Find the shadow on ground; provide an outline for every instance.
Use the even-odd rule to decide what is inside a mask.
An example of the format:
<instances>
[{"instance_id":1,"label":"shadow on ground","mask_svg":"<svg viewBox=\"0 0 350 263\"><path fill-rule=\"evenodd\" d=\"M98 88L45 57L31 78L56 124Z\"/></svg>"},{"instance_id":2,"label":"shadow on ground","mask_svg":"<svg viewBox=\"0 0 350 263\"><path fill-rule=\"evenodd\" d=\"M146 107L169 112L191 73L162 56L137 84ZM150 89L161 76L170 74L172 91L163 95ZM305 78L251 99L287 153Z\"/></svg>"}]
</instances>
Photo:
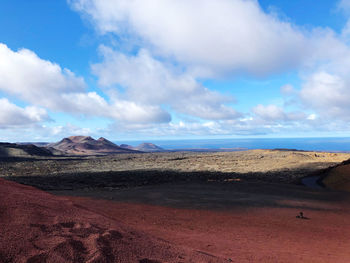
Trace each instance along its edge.
<instances>
[{"instance_id":1,"label":"shadow on ground","mask_svg":"<svg viewBox=\"0 0 350 263\"><path fill-rule=\"evenodd\" d=\"M246 207L280 207L302 209L325 210L336 210L335 206L315 205L307 202L338 203L348 199L348 193L336 192L325 189L311 189L302 185L286 183L285 175L277 172L240 174L234 173L210 172L185 172L150 170L140 170L138 171L104 172L94 173L81 173L50 176L39 176L7 177L6 179L29 185L60 195L87 197L124 202L128 202L193 209L230 209Z\"/></svg>"},{"instance_id":2,"label":"shadow on ground","mask_svg":"<svg viewBox=\"0 0 350 263\"><path fill-rule=\"evenodd\" d=\"M287 172L282 171L262 173L256 173L252 172L248 173L232 173L203 171L187 172L183 172L171 170L143 170L121 171L99 172L81 172L39 176L35 175L21 176L9 176L3 178L17 182L23 184L33 186L43 190L71 190L103 188L126 188L138 186L153 185L157 185L167 183L190 182L226 182L226 183L243 181L248 182L290 183L295 184L301 184L301 178L311 174L298 170L294 171L290 170Z\"/></svg>"}]
</instances>

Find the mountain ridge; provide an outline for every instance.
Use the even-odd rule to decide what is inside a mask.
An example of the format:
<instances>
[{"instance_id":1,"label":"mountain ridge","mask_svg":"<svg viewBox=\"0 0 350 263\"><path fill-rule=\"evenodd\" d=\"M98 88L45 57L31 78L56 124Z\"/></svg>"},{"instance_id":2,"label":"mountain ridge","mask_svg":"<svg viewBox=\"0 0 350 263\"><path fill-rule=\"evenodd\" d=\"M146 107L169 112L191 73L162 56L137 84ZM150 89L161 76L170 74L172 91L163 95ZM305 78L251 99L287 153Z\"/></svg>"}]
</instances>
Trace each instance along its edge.
<instances>
[{"instance_id":1,"label":"mountain ridge","mask_svg":"<svg viewBox=\"0 0 350 263\"><path fill-rule=\"evenodd\" d=\"M102 155L120 153L134 153L139 152L136 150L123 148L106 139L102 137L96 140L90 136L71 136L64 138L58 142L49 144L45 147L50 147L66 154L83 155Z\"/></svg>"}]
</instances>

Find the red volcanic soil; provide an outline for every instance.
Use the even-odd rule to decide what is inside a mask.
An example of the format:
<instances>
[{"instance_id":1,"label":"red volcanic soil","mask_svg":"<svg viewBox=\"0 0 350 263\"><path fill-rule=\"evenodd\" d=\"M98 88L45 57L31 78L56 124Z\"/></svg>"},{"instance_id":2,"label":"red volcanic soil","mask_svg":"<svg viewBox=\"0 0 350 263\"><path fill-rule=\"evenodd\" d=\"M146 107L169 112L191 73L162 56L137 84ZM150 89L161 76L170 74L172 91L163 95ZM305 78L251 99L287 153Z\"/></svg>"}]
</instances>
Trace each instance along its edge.
<instances>
[{"instance_id":1,"label":"red volcanic soil","mask_svg":"<svg viewBox=\"0 0 350 263\"><path fill-rule=\"evenodd\" d=\"M155 186L141 189L125 190L124 194L108 194L108 191L97 193L99 197L114 199L115 201L100 200L83 197L69 197L74 203L104 215L109 218L116 219L140 231L145 232L179 246L185 247L214 257L226 259L230 262L333 262L350 262L350 210L348 201L329 191L302 190L306 187L295 186L283 189L283 185L260 186L265 189L256 195L250 186L242 184L239 189L250 187L245 193L238 193L219 186L198 186L194 187L186 185ZM295 216L302 210L308 219L299 219ZM269 193L274 189L279 193L274 196ZM201 189L202 194L196 194L197 189ZM200 201L201 197L207 204Z\"/></svg>"},{"instance_id":2,"label":"red volcanic soil","mask_svg":"<svg viewBox=\"0 0 350 263\"><path fill-rule=\"evenodd\" d=\"M216 184L198 184L192 183L163 185L114 190L110 189L89 191L84 194L105 199L94 199L86 197L59 197L36 189L0 179L0 262L117 262L155 263L160 262L326 262L350 262L350 208L348 195L324 190L311 190L304 187L279 184L252 183ZM308 220L295 218L299 211L303 211ZM84 195L75 190L72 194ZM61 193L69 194L69 190Z\"/></svg>"},{"instance_id":3,"label":"red volcanic soil","mask_svg":"<svg viewBox=\"0 0 350 263\"><path fill-rule=\"evenodd\" d=\"M23 262L32 263L53 262L57 263L64 262L135 262L143 263L172 262L225 262L225 261L205 254L180 247L154 237L142 231L131 228L118 220L118 213L113 206L113 218L104 216L93 211L80 207L65 197L58 197L36 189L0 179L0 262ZM105 209L108 203L104 203ZM96 203L92 205L93 209Z\"/></svg>"}]
</instances>

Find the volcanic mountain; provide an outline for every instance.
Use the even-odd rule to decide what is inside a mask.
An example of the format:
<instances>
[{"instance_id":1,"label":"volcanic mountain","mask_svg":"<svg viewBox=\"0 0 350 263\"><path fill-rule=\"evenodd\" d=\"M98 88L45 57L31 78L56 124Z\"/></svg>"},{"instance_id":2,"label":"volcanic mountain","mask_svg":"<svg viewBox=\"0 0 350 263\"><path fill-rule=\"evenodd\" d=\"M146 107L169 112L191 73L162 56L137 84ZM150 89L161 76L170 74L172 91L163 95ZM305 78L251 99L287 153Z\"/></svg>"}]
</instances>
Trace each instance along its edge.
<instances>
[{"instance_id":1,"label":"volcanic mountain","mask_svg":"<svg viewBox=\"0 0 350 263\"><path fill-rule=\"evenodd\" d=\"M120 153L131 153L138 152L135 150L122 148L108 140L102 137L96 140L89 136L70 136L72 137L65 138L60 141L56 143L50 144L46 147L51 147L55 149L63 152L66 154L89 155L100 155Z\"/></svg>"},{"instance_id":2,"label":"volcanic mountain","mask_svg":"<svg viewBox=\"0 0 350 263\"><path fill-rule=\"evenodd\" d=\"M144 152L162 152L166 151L162 148L152 143L143 143L139 145L135 147L134 147L130 145L124 144L123 144L119 146L125 149L130 149L139 151Z\"/></svg>"},{"instance_id":3,"label":"volcanic mountain","mask_svg":"<svg viewBox=\"0 0 350 263\"><path fill-rule=\"evenodd\" d=\"M0 157L3 158L15 157L26 158L34 156L52 156L52 152L50 150L43 147L39 147L32 144L22 145L23 144L7 143L0 143Z\"/></svg>"}]
</instances>

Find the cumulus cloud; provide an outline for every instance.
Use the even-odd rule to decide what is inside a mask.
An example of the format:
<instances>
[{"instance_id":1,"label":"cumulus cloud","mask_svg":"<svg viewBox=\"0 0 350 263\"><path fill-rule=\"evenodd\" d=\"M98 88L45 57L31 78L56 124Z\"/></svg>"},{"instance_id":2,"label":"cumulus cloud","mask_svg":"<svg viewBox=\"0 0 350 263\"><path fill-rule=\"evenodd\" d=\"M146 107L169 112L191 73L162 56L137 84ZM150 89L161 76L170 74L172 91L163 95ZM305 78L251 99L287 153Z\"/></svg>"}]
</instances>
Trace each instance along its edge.
<instances>
[{"instance_id":1,"label":"cumulus cloud","mask_svg":"<svg viewBox=\"0 0 350 263\"><path fill-rule=\"evenodd\" d=\"M155 123L171 121L171 115L158 106L146 105L136 103L130 100L125 100L115 97L109 102L95 92L88 92L86 93L72 93L62 94L62 99L66 102L65 110L72 113L79 114L83 114L89 116L96 116L109 118L120 121L127 122L147 123L148 122Z\"/></svg>"},{"instance_id":2,"label":"cumulus cloud","mask_svg":"<svg viewBox=\"0 0 350 263\"><path fill-rule=\"evenodd\" d=\"M304 103L310 107L318 111L323 116L331 118L337 118L345 120L350 120L350 107L349 103L350 99L350 79L343 78L339 76L334 74L330 74L326 72L317 72L307 77L300 93L300 96Z\"/></svg>"},{"instance_id":3,"label":"cumulus cloud","mask_svg":"<svg viewBox=\"0 0 350 263\"><path fill-rule=\"evenodd\" d=\"M319 42L319 52L321 60L310 67L302 76L302 80L301 89L299 93L299 97L305 108L313 110L320 118L325 119L329 122L342 121L348 121L350 118L350 108L348 102L350 98L350 62L349 29L349 20L344 27L341 34L337 34L331 30L325 31ZM350 1L341 1L340 4L344 9L350 5ZM338 127L342 125L335 125Z\"/></svg>"},{"instance_id":4,"label":"cumulus cloud","mask_svg":"<svg viewBox=\"0 0 350 263\"><path fill-rule=\"evenodd\" d=\"M297 121L304 120L306 117L304 113L300 112L285 112L285 110L281 107L272 104L265 106L260 104L258 105L252 109L253 113L260 119L269 122L290 121Z\"/></svg>"},{"instance_id":5,"label":"cumulus cloud","mask_svg":"<svg viewBox=\"0 0 350 263\"><path fill-rule=\"evenodd\" d=\"M111 105L110 111L110 116L118 120L126 122L139 123L156 123L169 122L171 119L171 115L160 107L159 106L145 105L138 104L132 101L127 101L119 100Z\"/></svg>"},{"instance_id":6,"label":"cumulus cloud","mask_svg":"<svg viewBox=\"0 0 350 263\"><path fill-rule=\"evenodd\" d=\"M30 106L23 108L19 107L12 103L6 98L0 98L0 128L4 129L5 128L21 127L30 126L41 122L45 120L50 120L45 109Z\"/></svg>"},{"instance_id":7,"label":"cumulus cloud","mask_svg":"<svg viewBox=\"0 0 350 263\"><path fill-rule=\"evenodd\" d=\"M262 75L295 67L301 63L309 52L313 50L312 44L302 31L286 21L282 21L274 15L263 11L256 0L152 0L148 1L140 0L68 0L74 9L82 13L84 17L89 17L100 33L114 33L119 36L124 35L141 39L144 45L148 45L161 55L174 57L179 61L207 73L247 72L253 74Z\"/></svg>"},{"instance_id":8,"label":"cumulus cloud","mask_svg":"<svg viewBox=\"0 0 350 263\"><path fill-rule=\"evenodd\" d=\"M197 78L213 78L219 75L248 73L258 76L283 72L295 68L300 74L302 82L301 87L294 87L288 84L281 88L281 94L294 98L285 105L300 106L309 113L299 111L289 112L275 105L257 105L253 110L254 118L259 120L257 126L265 122L290 122L315 120L309 116L317 116L321 118L336 118L347 122L350 111L344 101L350 97L348 88L350 71L350 22L346 23L340 35L330 28L315 27L309 30L305 30L270 13L263 11L257 0L152 0L148 1L138 0L69 0L70 5L93 23L98 32L105 34L110 33L137 43L136 48L143 47L137 55L130 56L102 47L103 61L93 66L93 70L102 86L120 86L125 99L145 105L157 105L168 104L174 111L210 120L238 119L241 115L226 105L230 102L227 98L200 85ZM340 0L337 5L347 17L350 13L350 0ZM184 70L180 71L170 65L179 64Z\"/></svg>"},{"instance_id":9,"label":"cumulus cloud","mask_svg":"<svg viewBox=\"0 0 350 263\"><path fill-rule=\"evenodd\" d=\"M100 49L103 56L103 62L93 65L92 70L99 78L100 85L107 87L121 87L122 91L120 93L130 100L149 107L152 105L160 105L164 104L168 105L177 112L205 119L213 120L226 119L235 119L241 115L233 109L224 104L228 102L232 102L233 99L210 90L201 85L191 74L178 70L171 66L167 66L163 63L153 58L147 50L141 50L136 56L129 56L113 50L102 45Z\"/></svg>"},{"instance_id":10,"label":"cumulus cloud","mask_svg":"<svg viewBox=\"0 0 350 263\"><path fill-rule=\"evenodd\" d=\"M77 76L68 69L63 69L58 65L46 60L41 59L33 52L27 49L22 49L16 52L11 50L5 44L0 44L0 90L33 105L47 108L54 111L70 113L75 115L96 116L103 117L128 122L166 122L170 120L170 115L158 106L142 105L129 100L114 98L112 102L109 102L100 95L95 92L87 92L87 87L83 79Z\"/></svg>"},{"instance_id":11,"label":"cumulus cloud","mask_svg":"<svg viewBox=\"0 0 350 263\"><path fill-rule=\"evenodd\" d=\"M220 0L216 1L204 0L152 0L148 1L138 0L68 0L72 7L90 20L98 31L103 34L110 33L138 41L138 46L146 47L148 51L142 50L134 57L115 52L105 47L101 48L104 58L103 62L93 66L94 72L99 78L100 84L107 86L114 85L123 87L128 99L147 105L168 103L174 111L212 120L237 119L240 115L231 108L225 105L228 101L219 94L205 89L195 80L199 77L210 78L227 73L248 73L259 76L293 69L298 70L302 78L301 90L288 85L281 87L282 95L293 96L293 106L300 106L301 100L303 108L313 111L318 116L337 118L346 120L349 112L343 102L350 92L347 88L350 70L350 21L346 24L340 35L329 28L316 27L307 31L279 18L274 14L263 11L256 0ZM266 121L279 120L285 122L303 118L307 115L299 112L287 113L284 109L274 106L257 105L253 111L256 117ZM340 0L337 6L347 17L350 13L350 0ZM339 79L335 91L333 84L324 82L324 73ZM186 70L179 72L170 65L179 63ZM155 56L162 58L156 60ZM343 98L338 97L343 93Z\"/></svg>"},{"instance_id":12,"label":"cumulus cloud","mask_svg":"<svg viewBox=\"0 0 350 263\"><path fill-rule=\"evenodd\" d=\"M99 85L104 91L90 91L82 78L54 63L40 58L33 52L27 49L15 51L0 43L0 91L13 96L33 106L21 108L4 99L0 99L0 128L39 123L49 119L45 109L77 115L104 117L113 121L113 126L127 130L142 130L151 134L201 134L262 134L292 127L307 127L317 123L321 127L328 120L334 119L346 121L350 119L350 108L347 103L350 98L350 47L350 21L340 35L328 28L316 28L308 32L261 9L257 0L103 0L68 0L72 7L90 20L100 33L118 35L117 41L132 40L134 53L123 53L101 45L102 62L92 64L92 71L98 78ZM309 110L307 114L297 111L290 112L276 105L258 105L252 109L251 115L244 116L231 107L234 98L206 88L199 80L245 73L260 77L286 71L290 69L297 70L302 77L303 85L295 88L288 84L281 88L281 94L302 100L304 109ZM350 14L350 0L340 0L338 7ZM179 121L173 123L170 112L178 118L197 117L191 122ZM61 134L63 127L56 127L57 134ZM338 123L330 127L346 127Z\"/></svg>"},{"instance_id":13,"label":"cumulus cloud","mask_svg":"<svg viewBox=\"0 0 350 263\"><path fill-rule=\"evenodd\" d=\"M48 108L55 109L61 108L60 101L56 96L63 93L81 92L85 90L86 86L82 78L75 76L69 69L63 69L58 65L46 60L41 59L33 52L27 49L22 49L16 52L11 50L5 45L0 43L0 90L18 97L23 100L35 105L40 105Z\"/></svg>"},{"instance_id":14,"label":"cumulus cloud","mask_svg":"<svg viewBox=\"0 0 350 263\"><path fill-rule=\"evenodd\" d=\"M272 120L274 121L283 120L287 117L286 116L282 108L278 107L275 105L271 105L265 106L260 104L253 108L253 112L259 117L265 120Z\"/></svg>"}]
</instances>

